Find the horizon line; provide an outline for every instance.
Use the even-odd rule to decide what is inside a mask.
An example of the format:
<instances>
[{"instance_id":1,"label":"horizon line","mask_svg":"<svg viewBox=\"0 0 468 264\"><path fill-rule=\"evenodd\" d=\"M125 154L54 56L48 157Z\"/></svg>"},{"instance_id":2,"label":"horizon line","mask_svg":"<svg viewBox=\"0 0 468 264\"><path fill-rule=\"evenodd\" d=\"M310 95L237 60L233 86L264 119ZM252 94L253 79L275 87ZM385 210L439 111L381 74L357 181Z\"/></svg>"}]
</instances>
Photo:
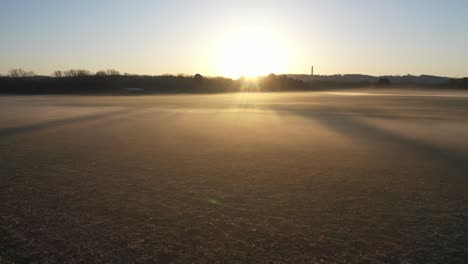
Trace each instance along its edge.
<instances>
[{"instance_id":1,"label":"horizon line","mask_svg":"<svg viewBox=\"0 0 468 264\"><path fill-rule=\"evenodd\" d=\"M193 74L185 73L160 73L152 74L121 72L119 70L111 69L93 71L85 69L75 68L67 70L57 70L50 74L39 74L32 71L23 71L31 74L26 77L58 77L53 75L57 72L65 72L75 70L85 71L87 76L92 76L97 75L101 72L105 72L110 70L118 72L114 75L119 75L123 76L127 75L134 76L182 76L187 77L194 76L198 74L202 75L203 77L214 78L226 78L235 80L245 78L253 78L266 77L272 74L279 76L285 75L288 76L292 75L295 76L313 77L316 76L324 77L341 76L349 76L358 75L362 76L379 78L380 77L422 77L426 76L429 77L433 77L453 79L459 79L468 78L468 76L459 76L437 75L429 74L425 73L417 74L413 74L409 73L405 74L389 74L377 75L362 73L344 73L322 74L314 74L314 75L303 73L275 73L273 72L268 74L251 76L247 75L243 76L235 77L227 75L219 75L203 74L199 72ZM9 77L11 70L24 70L21 68L12 68L6 74L0 73L0 77Z\"/></svg>"}]
</instances>

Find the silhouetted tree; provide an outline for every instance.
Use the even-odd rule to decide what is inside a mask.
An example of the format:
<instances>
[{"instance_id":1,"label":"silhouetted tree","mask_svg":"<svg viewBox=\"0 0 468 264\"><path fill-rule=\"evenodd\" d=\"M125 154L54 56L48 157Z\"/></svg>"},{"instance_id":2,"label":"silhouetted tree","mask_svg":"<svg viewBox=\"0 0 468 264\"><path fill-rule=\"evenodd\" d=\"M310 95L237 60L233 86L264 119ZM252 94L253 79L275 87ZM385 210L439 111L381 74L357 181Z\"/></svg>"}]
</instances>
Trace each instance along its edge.
<instances>
[{"instance_id":1,"label":"silhouetted tree","mask_svg":"<svg viewBox=\"0 0 468 264\"><path fill-rule=\"evenodd\" d=\"M120 72L114 69L108 69L106 72L108 76L119 76L120 74Z\"/></svg>"},{"instance_id":2,"label":"silhouetted tree","mask_svg":"<svg viewBox=\"0 0 468 264\"><path fill-rule=\"evenodd\" d=\"M260 88L265 91L279 91L286 90L284 91L291 90L302 90L306 89L306 84L302 81L290 78L285 75L276 75L272 73L265 77L260 79L259 82Z\"/></svg>"},{"instance_id":3,"label":"silhouetted tree","mask_svg":"<svg viewBox=\"0 0 468 264\"><path fill-rule=\"evenodd\" d=\"M89 76L92 74L89 71L81 69L71 69L73 70L64 71L63 74L66 77L72 78L81 77Z\"/></svg>"},{"instance_id":4,"label":"silhouetted tree","mask_svg":"<svg viewBox=\"0 0 468 264\"><path fill-rule=\"evenodd\" d=\"M203 76L200 74L195 74L194 77L194 79L198 82L202 81L203 80Z\"/></svg>"},{"instance_id":5,"label":"silhouetted tree","mask_svg":"<svg viewBox=\"0 0 468 264\"><path fill-rule=\"evenodd\" d=\"M97 71L95 75L101 77L107 76L107 72L103 70L99 70L101 71Z\"/></svg>"},{"instance_id":6,"label":"silhouetted tree","mask_svg":"<svg viewBox=\"0 0 468 264\"><path fill-rule=\"evenodd\" d=\"M54 77L58 78L62 78L64 75L62 71L58 70L59 71L55 71L53 74Z\"/></svg>"},{"instance_id":7,"label":"silhouetted tree","mask_svg":"<svg viewBox=\"0 0 468 264\"><path fill-rule=\"evenodd\" d=\"M15 68L17 69L11 69L9 72L8 76L13 78L17 78L30 77L35 76L35 73L31 71L26 71L20 68Z\"/></svg>"},{"instance_id":8,"label":"silhouetted tree","mask_svg":"<svg viewBox=\"0 0 468 264\"><path fill-rule=\"evenodd\" d=\"M377 83L378 86L387 86L391 85L391 83L389 79L384 77L382 78L380 78Z\"/></svg>"},{"instance_id":9,"label":"silhouetted tree","mask_svg":"<svg viewBox=\"0 0 468 264\"><path fill-rule=\"evenodd\" d=\"M116 70L112 69L107 69L109 70L101 70L97 71L95 75L98 76L102 77L105 76L120 76L120 72Z\"/></svg>"}]
</instances>

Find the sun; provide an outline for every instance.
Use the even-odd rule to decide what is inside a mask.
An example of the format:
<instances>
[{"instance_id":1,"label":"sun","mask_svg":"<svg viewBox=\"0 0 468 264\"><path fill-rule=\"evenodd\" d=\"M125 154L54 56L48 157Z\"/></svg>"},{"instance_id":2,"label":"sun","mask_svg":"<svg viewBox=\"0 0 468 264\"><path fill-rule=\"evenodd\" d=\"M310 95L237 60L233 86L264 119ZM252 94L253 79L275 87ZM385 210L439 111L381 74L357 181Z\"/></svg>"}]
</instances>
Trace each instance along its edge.
<instances>
[{"instance_id":1,"label":"sun","mask_svg":"<svg viewBox=\"0 0 468 264\"><path fill-rule=\"evenodd\" d=\"M265 75L272 73L285 73L287 66L287 50L282 40L271 31L263 29L256 29L250 28L228 33L218 47L217 66L220 73L225 76L229 76L233 78L246 77L253 77Z\"/></svg>"}]
</instances>

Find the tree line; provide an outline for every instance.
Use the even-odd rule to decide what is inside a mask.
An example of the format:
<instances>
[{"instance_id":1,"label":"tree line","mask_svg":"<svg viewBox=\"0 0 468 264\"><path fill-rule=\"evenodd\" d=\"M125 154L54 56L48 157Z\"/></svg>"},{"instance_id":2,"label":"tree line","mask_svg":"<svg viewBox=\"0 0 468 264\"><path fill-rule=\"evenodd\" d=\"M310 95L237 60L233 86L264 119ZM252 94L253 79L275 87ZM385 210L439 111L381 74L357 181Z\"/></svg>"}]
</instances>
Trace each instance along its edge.
<instances>
[{"instance_id":1,"label":"tree line","mask_svg":"<svg viewBox=\"0 0 468 264\"><path fill-rule=\"evenodd\" d=\"M59 70L54 72L51 76L38 76L33 72L20 69L11 69L6 77L0 77L0 93L31 94L41 94L45 93L56 94L63 94L72 93L76 94L85 93L127 93L137 91L143 93L211 93L249 91L255 92L266 91L281 91L306 90L310 87L305 82L286 77L285 75L277 75L271 74L268 76L260 78L254 80L246 78L242 78L235 80L223 77L205 77L199 74L193 76L181 75L164 75L154 76L144 75L122 74L118 71L113 69L101 70L94 73L83 69L74 69L63 71Z\"/></svg>"},{"instance_id":2,"label":"tree line","mask_svg":"<svg viewBox=\"0 0 468 264\"><path fill-rule=\"evenodd\" d=\"M6 76L0 76L0 93L7 94L80 94L103 93L121 94L138 92L143 93L212 93L248 91L256 92L273 91L304 91L336 88L359 87L367 86L372 87L387 87L392 85L388 79L382 78L376 83L361 84L314 82L308 82L291 78L285 75L277 75L273 74L255 79L242 78L235 80L223 77L205 77L199 74L193 76L181 75L161 75L157 76L125 74L113 69L101 70L94 73L83 69L74 69L63 71L57 70L50 76L38 76L34 72L21 69L11 69ZM446 87L453 88L468 88L468 78L452 79Z\"/></svg>"}]
</instances>

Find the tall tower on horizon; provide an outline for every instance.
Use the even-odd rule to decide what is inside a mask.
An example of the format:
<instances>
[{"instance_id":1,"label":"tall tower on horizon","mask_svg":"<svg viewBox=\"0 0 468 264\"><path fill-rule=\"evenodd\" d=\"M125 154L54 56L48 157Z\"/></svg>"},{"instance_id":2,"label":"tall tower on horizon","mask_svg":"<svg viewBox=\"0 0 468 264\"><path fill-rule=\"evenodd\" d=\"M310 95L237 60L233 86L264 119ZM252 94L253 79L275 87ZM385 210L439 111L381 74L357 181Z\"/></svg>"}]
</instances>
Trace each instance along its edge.
<instances>
[{"instance_id":1,"label":"tall tower on horizon","mask_svg":"<svg viewBox=\"0 0 468 264\"><path fill-rule=\"evenodd\" d=\"M311 76L314 76L314 66L312 66L311 69Z\"/></svg>"}]
</instances>

